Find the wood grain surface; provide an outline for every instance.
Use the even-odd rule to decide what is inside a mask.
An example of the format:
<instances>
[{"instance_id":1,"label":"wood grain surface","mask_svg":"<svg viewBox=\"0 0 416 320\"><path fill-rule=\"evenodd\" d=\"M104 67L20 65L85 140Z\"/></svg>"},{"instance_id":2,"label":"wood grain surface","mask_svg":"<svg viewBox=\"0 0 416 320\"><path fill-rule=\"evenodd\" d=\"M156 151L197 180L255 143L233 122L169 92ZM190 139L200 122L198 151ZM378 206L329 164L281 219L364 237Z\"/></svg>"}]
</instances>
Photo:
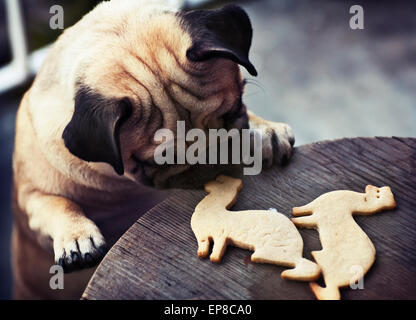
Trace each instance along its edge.
<instances>
[{"instance_id":1,"label":"wood grain surface","mask_svg":"<svg viewBox=\"0 0 416 320\"><path fill-rule=\"evenodd\" d=\"M356 220L373 242L377 251L376 262L365 277L363 290L341 290L342 299L416 299L416 138L358 138L320 142L295 148L294 155L289 165L265 170L258 176L243 176L243 187L232 210L263 209L274 208L291 218L292 207L306 204L324 193L334 190L344 189L362 192L367 184L392 187L398 207L392 211L386 211L370 216L355 216ZM280 279L280 274L285 268L272 265L250 263L251 252L229 246L220 264L215 264L206 259L202 260L197 257L197 243L190 227L190 219L195 206L207 194L202 190L178 190L175 194L143 215L123 236L113 247L97 269L83 295L83 299L315 299L307 283ZM315 230L300 230L304 243L304 256L311 259L310 251L320 249L318 234Z\"/></svg>"}]
</instances>

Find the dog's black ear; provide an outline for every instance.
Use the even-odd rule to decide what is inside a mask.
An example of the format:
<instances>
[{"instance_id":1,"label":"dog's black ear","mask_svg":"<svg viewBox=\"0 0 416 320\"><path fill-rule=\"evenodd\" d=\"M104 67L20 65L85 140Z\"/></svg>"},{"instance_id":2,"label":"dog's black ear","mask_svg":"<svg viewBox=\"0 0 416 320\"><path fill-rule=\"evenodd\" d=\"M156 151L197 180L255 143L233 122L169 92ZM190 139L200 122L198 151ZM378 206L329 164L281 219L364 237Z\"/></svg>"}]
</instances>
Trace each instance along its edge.
<instances>
[{"instance_id":1,"label":"dog's black ear","mask_svg":"<svg viewBox=\"0 0 416 320\"><path fill-rule=\"evenodd\" d=\"M257 72L255 68L249 60L249 52L252 40L252 27L248 16L242 8L234 5L227 5L220 9L216 10L196 10L182 13L182 24L189 33L193 42L192 47L188 49L187 54L188 59L195 62L205 61L211 58L220 57L229 59L245 67L251 75L257 76Z\"/></svg>"},{"instance_id":2,"label":"dog's black ear","mask_svg":"<svg viewBox=\"0 0 416 320\"><path fill-rule=\"evenodd\" d=\"M112 165L117 174L122 175L124 171L120 148L119 133L119 128L126 118L131 114L132 107L129 98L119 99L108 99L84 86L80 86L75 97L75 109L71 120L63 131L62 137L66 146L72 154L85 161L100 162L105 162Z\"/></svg>"}]
</instances>

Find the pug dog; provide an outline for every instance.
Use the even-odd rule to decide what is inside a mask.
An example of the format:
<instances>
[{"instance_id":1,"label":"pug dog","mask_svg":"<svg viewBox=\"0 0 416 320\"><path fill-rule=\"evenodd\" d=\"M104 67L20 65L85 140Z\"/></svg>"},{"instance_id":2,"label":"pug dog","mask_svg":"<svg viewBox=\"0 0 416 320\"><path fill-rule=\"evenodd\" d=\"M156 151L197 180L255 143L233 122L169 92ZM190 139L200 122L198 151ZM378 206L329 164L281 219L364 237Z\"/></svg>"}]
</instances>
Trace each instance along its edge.
<instances>
[{"instance_id":1,"label":"pug dog","mask_svg":"<svg viewBox=\"0 0 416 320\"><path fill-rule=\"evenodd\" d=\"M13 203L15 218L12 243L14 279L14 296L21 299L44 298L79 298L96 265L105 254L108 247L145 211L164 198L165 194L152 188L175 175L183 175L190 167L186 165L157 166L154 161L154 151L158 145L153 138L159 128L175 129L178 120L185 121L187 128L248 128L262 133L263 158L268 165L284 163L291 157L294 140L292 129L286 124L267 121L248 111L241 100L245 83L238 65L244 66L253 77L258 73L248 57L252 39L252 28L248 15L239 7L232 4L216 10L176 11L163 5L163 1L113 0L101 3L72 27L68 28L53 45L33 84L23 98L17 114L13 170L14 174ZM54 290L51 285L51 265L60 265L65 272L63 290Z\"/></svg>"}]
</instances>

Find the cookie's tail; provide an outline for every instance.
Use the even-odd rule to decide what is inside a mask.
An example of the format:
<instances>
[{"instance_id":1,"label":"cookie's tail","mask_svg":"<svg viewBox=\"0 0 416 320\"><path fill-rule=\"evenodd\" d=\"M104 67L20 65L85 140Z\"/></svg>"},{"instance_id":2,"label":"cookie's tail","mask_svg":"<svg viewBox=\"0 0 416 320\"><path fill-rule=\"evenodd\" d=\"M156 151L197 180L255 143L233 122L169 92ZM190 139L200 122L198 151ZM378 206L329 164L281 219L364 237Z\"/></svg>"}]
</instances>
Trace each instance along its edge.
<instances>
[{"instance_id":1,"label":"cookie's tail","mask_svg":"<svg viewBox=\"0 0 416 320\"><path fill-rule=\"evenodd\" d=\"M302 259L298 260L294 269L285 270L281 275L282 278L286 279L304 281L311 281L315 280L320 276L321 270L319 266L315 263L311 261L304 258L300 258Z\"/></svg>"},{"instance_id":2,"label":"cookie's tail","mask_svg":"<svg viewBox=\"0 0 416 320\"><path fill-rule=\"evenodd\" d=\"M322 287L320 286L316 283L309 283L310 287L313 292L318 300L340 300L340 292L338 288L339 287Z\"/></svg>"}]
</instances>

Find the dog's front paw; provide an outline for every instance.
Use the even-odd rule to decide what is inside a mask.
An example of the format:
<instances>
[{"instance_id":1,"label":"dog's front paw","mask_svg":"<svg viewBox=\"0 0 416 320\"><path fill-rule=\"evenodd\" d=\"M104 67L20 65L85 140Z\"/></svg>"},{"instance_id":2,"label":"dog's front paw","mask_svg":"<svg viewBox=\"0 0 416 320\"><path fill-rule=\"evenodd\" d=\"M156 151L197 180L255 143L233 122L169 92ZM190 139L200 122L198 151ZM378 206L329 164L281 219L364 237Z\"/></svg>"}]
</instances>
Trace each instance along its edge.
<instances>
[{"instance_id":1,"label":"dog's front paw","mask_svg":"<svg viewBox=\"0 0 416 320\"><path fill-rule=\"evenodd\" d=\"M264 124L254 129L262 135L262 151L263 163L265 167L269 167L274 164L285 165L291 157L292 155L293 146L295 142L295 138L293 132L291 128L288 124L269 121L265 121Z\"/></svg>"},{"instance_id":2,"label":"dog's front paw","mask_svg":"<svg viewBox=\"0 0 416 320\"><path fill-rule=\"evenodd\" d=\"M64 272L71 272L77 270L94 266L100 262L107 250L104 238L96 225L91 221L87 219L80 221L66 230L62 230L54 239L54 245L55 263L63 267Z\"/></svg>"}]
</instances>

